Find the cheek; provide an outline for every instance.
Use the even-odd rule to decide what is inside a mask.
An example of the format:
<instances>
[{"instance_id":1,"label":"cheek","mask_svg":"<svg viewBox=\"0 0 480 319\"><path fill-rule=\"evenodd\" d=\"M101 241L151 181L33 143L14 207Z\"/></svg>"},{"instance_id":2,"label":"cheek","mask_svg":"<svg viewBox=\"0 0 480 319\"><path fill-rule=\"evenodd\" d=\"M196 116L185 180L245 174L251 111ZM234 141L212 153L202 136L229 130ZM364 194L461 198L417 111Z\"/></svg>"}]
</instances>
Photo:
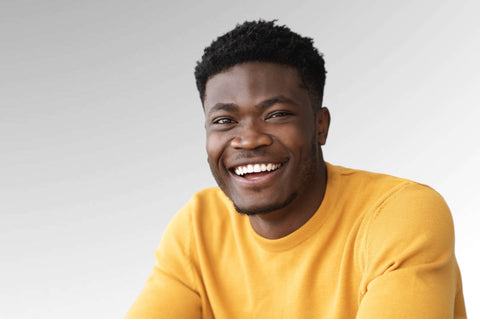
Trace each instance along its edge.
<instances>
[{"instance_id":1,"label":"cheek","mask_svg":"<svg viewBox=\"0 0 480 319\"><path fill-rule=\"evenodd\" d=\"M224 148L225 143L222 138L219 134L211 134L207 133L206 144L206 149L210 165L214 164L215 165L218 161L221 155Z\"/></svg>"},{"instance_id":2,"label":"cheek","mask_svg":"<svg viewBox=\"0 0 480 319\"><path fill-rule=\"evenodd\" d=\"M310 127L305 125L304 127L296 126L284 127L277 132L277 136L280 141L288 148L293 151L300 150L304 148L310 148L311 143L315 141L311 139L315 137L314 130Z\"/></svg>"}]
</instances>

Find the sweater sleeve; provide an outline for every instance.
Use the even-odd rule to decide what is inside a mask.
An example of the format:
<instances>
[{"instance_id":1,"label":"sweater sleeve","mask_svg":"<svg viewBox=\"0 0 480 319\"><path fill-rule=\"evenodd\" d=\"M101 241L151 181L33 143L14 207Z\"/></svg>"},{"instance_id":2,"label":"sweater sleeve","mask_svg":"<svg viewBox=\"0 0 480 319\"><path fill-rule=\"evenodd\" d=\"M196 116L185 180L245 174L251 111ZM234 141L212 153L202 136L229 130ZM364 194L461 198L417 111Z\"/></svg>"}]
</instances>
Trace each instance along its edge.
<instances>
[{"instance_id":1,"label":"sweater sleeve","mask_svg":"<svg viewBox=\"0 0 480 319\"><path fill-rule=\"evenodd\" d=\"M159 246L155 252L156 263L149 278L146 283L144 288L135 302L127 314L125 319L148 319L159 318L166 319L189 318L193 319L197 318L201 318L201 301L195 286L194 268L192 265L191 233L190 206L188 203L172 220L166 229L163 235Z\"/></svg>"},{"instance_id":2,"label":"sweater sleeve","mask_svg":"<svg viewBox=\"0 0 480 319\"><path fill-rule=\"evenodd\" d=\"M357 319L378 319L382 318L398 319L402 318L417 319L429 319L466 318L459 272L454 253L454 240L453 223L449 209L441 196L428 187L412 183L404 185L395 191L378 206L367 225L363 242L364 248L362 256L363 274Z\"/></svg>"}]
</instances>

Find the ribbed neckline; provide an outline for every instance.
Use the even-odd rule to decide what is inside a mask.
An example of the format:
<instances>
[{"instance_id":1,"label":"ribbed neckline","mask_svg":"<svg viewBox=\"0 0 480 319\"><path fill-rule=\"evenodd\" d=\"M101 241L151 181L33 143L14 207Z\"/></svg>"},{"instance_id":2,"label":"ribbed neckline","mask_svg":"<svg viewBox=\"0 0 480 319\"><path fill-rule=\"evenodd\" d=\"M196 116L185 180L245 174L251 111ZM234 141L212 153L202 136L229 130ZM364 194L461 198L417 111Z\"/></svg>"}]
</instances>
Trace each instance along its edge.
<instances>
[{"instance_id":1,"label":"ribbed neckline","mask_svg":"<svg viewBox=\"0 0 480 319\"><path fill-rule=\"evenodd\" d=\"M313 216L301 227L287 236L277 239L268 239L256 233L251 225L248 217L244 215L244 225L247 229L251 239L261 247L266 250L275 251L283 251L288 250L298 245L308 239L316 232L318 232L327 219L332 213L331 207L337 196L336 195L338 191L338 179L339 173L332 164L326 163L327 173L327 182L325 194L322 203Z\"/></svg>"}]
</instances>

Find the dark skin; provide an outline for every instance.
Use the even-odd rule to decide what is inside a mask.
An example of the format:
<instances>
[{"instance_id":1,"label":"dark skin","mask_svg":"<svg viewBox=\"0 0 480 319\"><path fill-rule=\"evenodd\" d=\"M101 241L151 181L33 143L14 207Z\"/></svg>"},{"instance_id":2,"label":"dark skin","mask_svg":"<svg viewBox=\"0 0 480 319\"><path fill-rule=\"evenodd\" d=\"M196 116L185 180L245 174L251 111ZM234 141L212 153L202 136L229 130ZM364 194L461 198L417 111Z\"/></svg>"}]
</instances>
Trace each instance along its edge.
<instances>
[{"instance_id":1,"label":"dark skin","mask_svg":"<svg viewBox=\"0 0 480 319\"><path fill-rule=\"evenodd\" d=\"M321 106L321 101L312 98L295 68L279 64L262 62L250 62L237 65L212 77L207 81L204 105L206 124L208 160L213 174L220 187L232 201L238 211L248 215L253 229L261 236L271 239L281 238L295 231L308 221L321 204L325 192L327 176L321 148L326 142L330 120L329 110Z\"/></svg>"}]
</instances>

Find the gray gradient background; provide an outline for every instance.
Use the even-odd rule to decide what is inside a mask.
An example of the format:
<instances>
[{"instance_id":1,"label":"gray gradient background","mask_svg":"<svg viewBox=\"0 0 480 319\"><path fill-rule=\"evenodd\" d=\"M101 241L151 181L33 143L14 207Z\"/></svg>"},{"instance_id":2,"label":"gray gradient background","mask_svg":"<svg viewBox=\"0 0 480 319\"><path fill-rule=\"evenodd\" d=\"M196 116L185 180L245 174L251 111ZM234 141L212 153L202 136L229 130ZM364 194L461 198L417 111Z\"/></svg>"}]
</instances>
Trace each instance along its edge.
<instances>
[{"instance_id":1,"label":"gray gradient background","mask_svg":"<svg viewBox=\"0 0 480 319\"><path fill-rule=\"evenodd\" d=\"M160 1L14 1L0 0L0 318L122 318L140 291L154 263L153 252L168 221L196 190L215 185L207 166L204 146L203 115L191 72L205 46L217 36L245 19L278 18L297 32L314 38L316 46L326 55L328 74L324 103L332 113L331 131L324 152L326 160L335 164L393 174L431 185L443 195L451 208L455 222L457 255L463 275L465 297L470 318L480 318L479 292L479 220L478 198L480 174L479 128L480 44L479 1L412 1L243 1L177 1L166 4Z\"/></svg>"}]
</instances>

